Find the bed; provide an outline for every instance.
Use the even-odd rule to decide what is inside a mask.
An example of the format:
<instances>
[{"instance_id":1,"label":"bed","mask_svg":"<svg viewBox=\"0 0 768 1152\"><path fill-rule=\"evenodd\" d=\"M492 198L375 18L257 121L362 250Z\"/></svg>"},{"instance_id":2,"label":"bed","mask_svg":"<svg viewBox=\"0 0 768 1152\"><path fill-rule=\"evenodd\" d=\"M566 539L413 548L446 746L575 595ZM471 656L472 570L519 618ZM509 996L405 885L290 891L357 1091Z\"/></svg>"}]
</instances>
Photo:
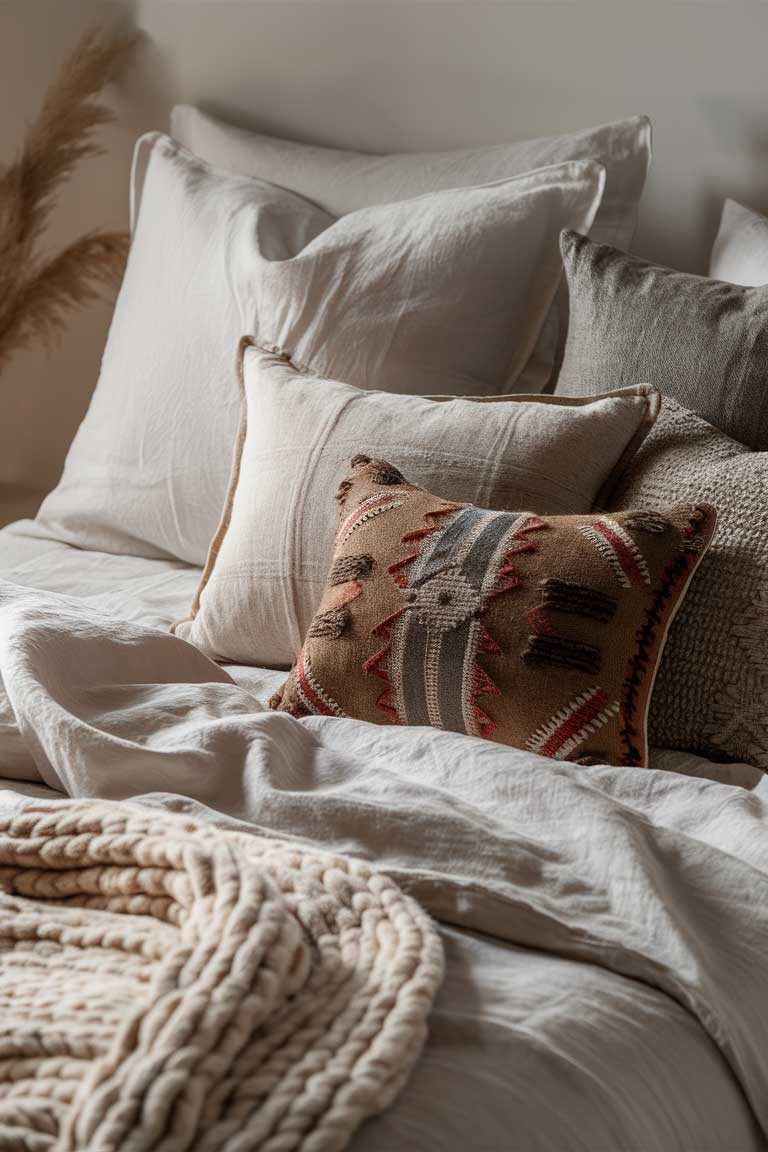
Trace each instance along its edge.
<instances>
[{"instance_id":1,"label":"bed","mask_svg":"<svg viewBox=\"0 0 768 1152\"><path fill-rule=\"evenodd\" d=\"M113 1152L754 1152L768 1140L768 741L765 696L768 428L761 415L764 341L752 338L768 306L759 288L719 284L657 268L627 255L650 159L650 123L641 116L558 137L443 154L350 154L246 133L184 105L172 117L173 136L149 132L137 144L131 182L133 242L94 397L60 479L35 518L0 529L0 1004L19 1025L7 1027L0 1054L0 1143L14 1107L15 1147ZM372 1028L365 1076L402 1089L368 1096L352 1122L315 1141L312 1116L325 1115L313 1071L350 1097L361 1086L325 1050L319 1025L303 1089L319 1111L302 1112L291 1092L275 1138L210 1132L242 1088L256 1125L268 1094L253 1050L263 1043L259 1024L231 1041L232 984L248 1010L277 970L287 988L336 915L376 949L372 970L401 972L387 899L445 952L415 1006L400 989L389 997L408 1020L400 1074L375 1053L384 1024ZM220 922L205 904L241 868L254 887L272 893L269 867L250 868L266 842L323 879L301 927L292 916L306 893L287 864L274 938L300 940L275 967L249 953L244 977L223 929L221 971L195 1000L197 960L179 962L179 983L158 979L214 1017L225 1003L230 1023L161 1028L169 1098L157 1098L152 1026L127 1012L112 1046L73 1054L56 1026L40 1105L36 1012L60 999L88 1022L110 1005L113 956L96 1003L66 946L55 976L59 995L35 997L60 930L102 933L124 951L135 988L149 986L133 954L175 955L173 929L199 925L203 951L218 957L220 923L249 938L262 899L233 899ZM109 1097L126 1140L84 1138L90 1106ZM40 912L40 949L17 987L14 948ZM286 1018L274 1011L263 1044L280 1068ZM117 1041L140 1034L147 1043L136 1073ZM203 1075L189 1079L189 1046L203 1036Z\"/></svg>"},{"instance_id":2,"label":"bed","mask_svg":"<svg viewBox=\"0 0 768 1152\"><path fill-rule=\"evenodd\" d=\"M55 542L29 521L0 532L0 670L7 685L0 721L4 809L45 796L135 798L223 825L275 833L376 861L439 919L447 973L430 1019L428 1045L395 1106L363 1127L351 1146L362 1149L579 1149L749 1150L764 1147L767 966L762 946L768 913L763 787L749 765L715 765L693 756L660 752L649 773L562 765L446 733L381 729L359 721L295 720L263 710L279 674L234 666L218 670L166 627L188 601L200 571L182 563L98 554ZM112 670L109 687L99 682L105 659Z\"/></svg>"}]
</instances>

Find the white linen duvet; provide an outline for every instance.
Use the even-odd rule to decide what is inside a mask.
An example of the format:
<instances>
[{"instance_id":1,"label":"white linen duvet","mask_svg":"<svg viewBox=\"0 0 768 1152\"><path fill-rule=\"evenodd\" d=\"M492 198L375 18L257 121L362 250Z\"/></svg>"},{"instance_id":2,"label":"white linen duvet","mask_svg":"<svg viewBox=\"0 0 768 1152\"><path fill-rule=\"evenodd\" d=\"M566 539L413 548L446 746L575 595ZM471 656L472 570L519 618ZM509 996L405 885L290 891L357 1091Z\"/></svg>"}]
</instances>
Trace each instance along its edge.
<instances>
[{"instance_id":1,"label":"white linen duvet","mask_svg":"<svg viewBox=\"0 0 768 1152\"><path fill-rule=\"evenodd\" d=\"M262 703L282 674L219 667L164 629L189 599L199 572L182 564L82 552L43 538L31 524L0 531L0 775L6 777L0 803L14 806L49 789L73 797L132 798L255 832L285 836L372 860L426 906L441 925L448 967L424 1054L395 1107L362 1128L351 1147L368 1151L584 1152L737 1152L765 1148L768 1126L768 795L751 770L663 752L650 770L577 767L436 730L385 728L354 721L269 714Z\"/></svg>"}]
</instances>

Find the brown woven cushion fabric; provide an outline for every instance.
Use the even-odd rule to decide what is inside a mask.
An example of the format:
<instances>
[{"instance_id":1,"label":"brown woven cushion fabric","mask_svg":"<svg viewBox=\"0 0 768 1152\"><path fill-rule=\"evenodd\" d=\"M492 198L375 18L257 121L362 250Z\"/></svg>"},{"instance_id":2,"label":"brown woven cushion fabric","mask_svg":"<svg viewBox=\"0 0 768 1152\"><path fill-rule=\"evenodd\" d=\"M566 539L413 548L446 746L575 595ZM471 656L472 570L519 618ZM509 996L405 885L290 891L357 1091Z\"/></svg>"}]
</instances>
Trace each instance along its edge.
<instances>
[{"instance_id":1,"label":"brown woven cushion fabric","mask_svg":"<svg viewBox=\"0 0 768 1152\"><path fill-rule=\"evenodd\" d=\"M353 472L339 489L340 521L327 589L290 676L271 706L299 717L310 715L347 716L374 722L433 726L490 739L557 758L643 766L647 763L647 710L656 667L671 616L711 536L716 515L711 507L688 502L651 513L542 517L529 513L491 511L447 501L407 482L394 465L362 456L352 460Z\"/></svg>"},{"instance_id":2,"label":"brown woven cushion fabric","mask_svg":"<svg viewBox=\"0 0 768 1152\"><path fill-rule=\"evenodd\" d=\"M671 628L659 672L650 719L650 743L660 746L693 750L711 756L748 762L768 771L768 452L751 452L676 403L665 399L657 424L612 504L613 508L654 507L673 500L710 499L718 508L719 518L712 544Z\"/></svg>"},{"instance_id":3,"label":"brown woven cushion fabric","mask_svg":"<svg viewBox=\"0 0 768 1152\"><path fill-rule=\"evenodd\" d=\"M644 380L750 448L768 450L768 287L747 288L656 266L607 245L596 244L575 232L562 232L561 244L570 298L570 316L567 342L555 394L572 397L603 392Z\"/></svg>"}]
</instances>

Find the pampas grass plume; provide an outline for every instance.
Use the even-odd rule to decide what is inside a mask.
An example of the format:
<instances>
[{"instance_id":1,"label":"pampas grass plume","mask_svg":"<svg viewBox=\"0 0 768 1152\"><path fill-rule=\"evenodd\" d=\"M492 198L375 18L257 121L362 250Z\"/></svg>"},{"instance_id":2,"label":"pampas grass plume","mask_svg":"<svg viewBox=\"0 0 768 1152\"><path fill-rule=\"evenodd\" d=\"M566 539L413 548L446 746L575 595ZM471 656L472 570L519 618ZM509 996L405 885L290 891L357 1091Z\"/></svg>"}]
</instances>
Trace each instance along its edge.
<instances>
[{"instance_id":1,"label":"pampas grass plume","mask_svg":"<svg viewBox=\"0 0 768 1152\"><path fill-rule=\"evenodd\" d=\"M139 34L113 35L94 28L83 35L52 84L14 162L0 172L0 372L15 351L40 341L50 348L66 326L67 313L119 285L127 256L130 238L123 232L92 232L80 238L51 259L43 259L35 251L48 226L58 192L82 160L104 152L95 135L98 129L114 120L113 113L95 99L107 83L115 77L137 45Z\"/></svg>"}]
</instances>

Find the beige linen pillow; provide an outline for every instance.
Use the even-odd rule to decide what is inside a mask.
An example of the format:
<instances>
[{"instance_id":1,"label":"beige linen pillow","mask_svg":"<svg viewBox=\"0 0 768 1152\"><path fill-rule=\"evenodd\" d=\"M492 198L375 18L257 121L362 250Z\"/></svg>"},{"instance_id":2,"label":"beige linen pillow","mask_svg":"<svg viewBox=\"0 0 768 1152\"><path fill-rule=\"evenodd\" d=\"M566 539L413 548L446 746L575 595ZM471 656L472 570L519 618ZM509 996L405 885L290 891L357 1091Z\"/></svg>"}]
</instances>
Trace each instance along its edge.
<instances>
[{"instance_id":1,"label":"beige linen pillow","mask_svg":"<svg viewBox=\"0 0 768 1152\"><path fill-rule=\"evenodd\" d=\"M286 668L292 663L323 594L334 547L326 531L329 503L354 454L397 459L416 484L439 487L447 499L494 509L528 509L543 514L588 513L596 499L604 501L652 425L658 410L659 395L646 385L598 398L574 400L554 397L430 398L371 391L302 373L285 358L266 352L246 338L241 345L242 420L228 499L189 618L174 626L174 631L216 659Z\"/></svg>"}]
</instances>

